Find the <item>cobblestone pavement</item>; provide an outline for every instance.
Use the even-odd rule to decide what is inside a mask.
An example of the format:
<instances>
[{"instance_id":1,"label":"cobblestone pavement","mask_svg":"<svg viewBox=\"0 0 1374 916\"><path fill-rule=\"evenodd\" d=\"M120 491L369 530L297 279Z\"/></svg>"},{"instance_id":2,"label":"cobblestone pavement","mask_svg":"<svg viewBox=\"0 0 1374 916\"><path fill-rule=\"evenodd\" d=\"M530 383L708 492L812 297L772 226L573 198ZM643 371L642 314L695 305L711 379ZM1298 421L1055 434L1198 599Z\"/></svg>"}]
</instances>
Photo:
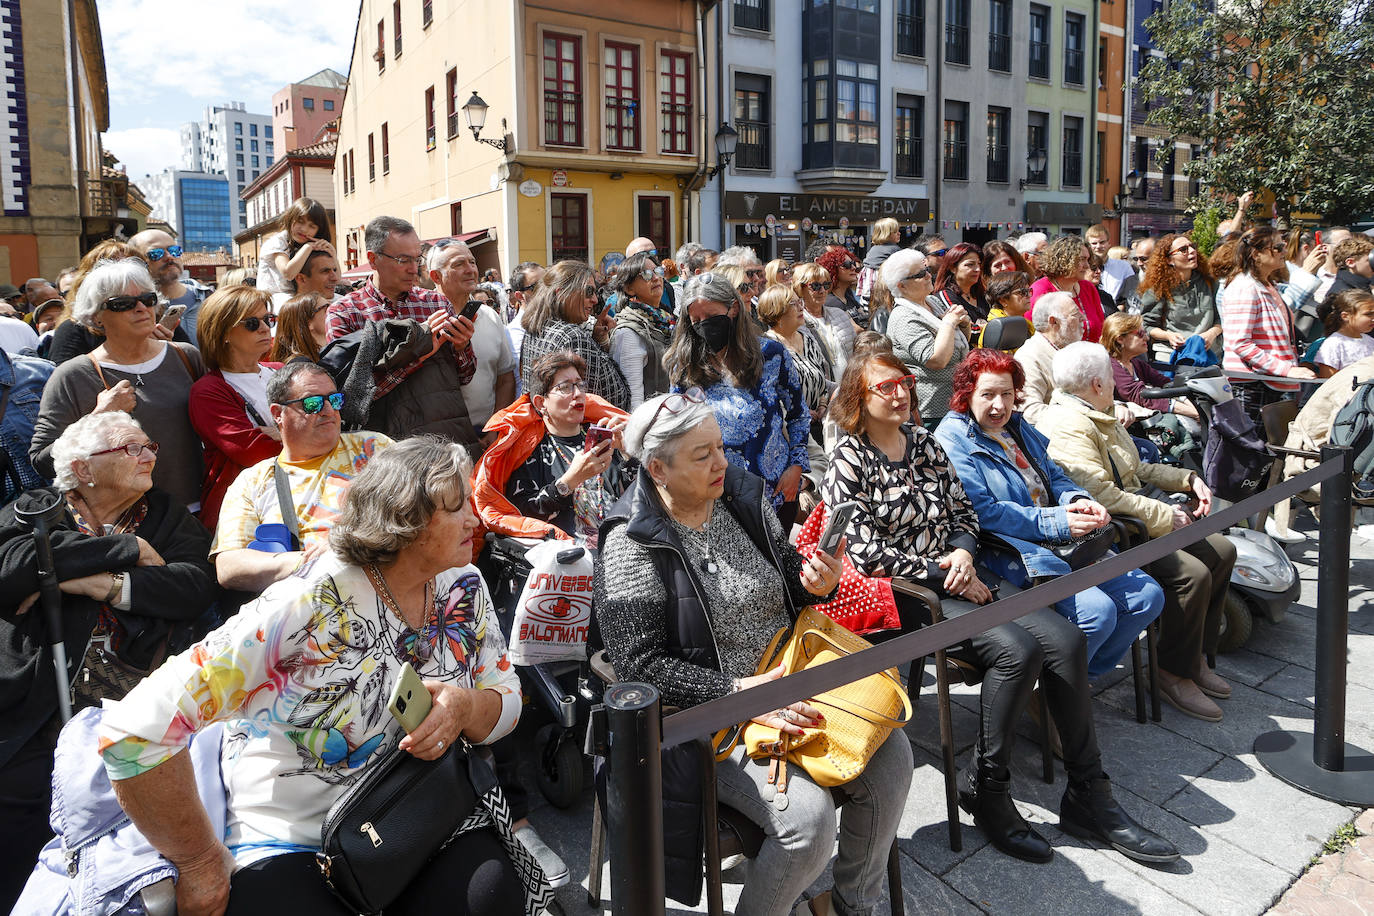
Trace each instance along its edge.
<instances>
[{"instance_id":1,"label":"cobblestone pavement","mask_svg":"<svg viewBox=\"0 0 1374 916\"><path fill-rule=\"evenodd\" d=\"M1351 916L1374 913L1374 809L1366 809L1353 823L1359 835L1354 843L1337 852L1326 854L1294 883L1270 912L1271 916Z\"/></svg>"}]
</instances>

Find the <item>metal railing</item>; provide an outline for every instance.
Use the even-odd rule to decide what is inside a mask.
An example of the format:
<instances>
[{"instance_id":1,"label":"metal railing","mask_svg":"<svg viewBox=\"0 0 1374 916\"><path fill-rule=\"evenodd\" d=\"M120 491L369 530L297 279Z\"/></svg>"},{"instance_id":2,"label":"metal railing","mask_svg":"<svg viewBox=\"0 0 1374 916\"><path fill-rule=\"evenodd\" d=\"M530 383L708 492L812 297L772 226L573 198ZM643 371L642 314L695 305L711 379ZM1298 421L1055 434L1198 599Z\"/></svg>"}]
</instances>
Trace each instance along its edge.
<instances>
[{"instance_id":1,"label":"metal railing","mask_svg":"<svg viewBox=\"0 0 1374 916\"><path fill-rule=\"evenodd\" d=\"M1005 146L993 146L988 149L987 168L987 182L1005 183L1009 181L1009 149Z\"/></svg>"},{"instance_id":2,"label":"metal railing","mask_svg":"<svg viewBox=\"0 0 1374 916\"><path fill-rule=\"evenodd\" d=\"M691 153L691 128L692 106L688 104L663 102L661 106L660 118L662 141L662 151L672 153Z\"/></svg>"},{"instance_id":3,"label":"metal railing","mask_svg":"<svg viewBox=\"0 0 1374 916\"><path fill-rule=\"evenodd\" d=\"M1080 85L1084 84L1084 54L1082 50L1073 48L1065 48L1065 69L1064 80L1066 84Z\"/></svg>"},{"instance_id":4,"label":"metal railing","mask_svg":"<svg viewBox=\"0 0 1374 916\"><path fill-rule=\"evenodd\" d=\"M770 126L767 122L744 120L736 120L735 127L739 135L734 161L735 167L739 169L767 169L771 166Z\"/></svg>"},{"instance_id":5,"label":"metal railing","mask_svg":"<svg viewBox=\"0 0 1374 916\"><path fill-rule=\"evenodd\" d=\"M924 16L897 14L896 19L896 53L907 56L924 57L925 20Z\"/></svg>"},{"instance_id":6,"label":"metal railing","mask_svg":"<svg viewBox=\"0 0 1374 916\"><path fill-rule=\"evenodd\" d=\"M579 115L580 93L545 89L544 97L545 145L580 145L581 126Z\"/></svg>"},{"instance_id":7,"label":"metal railing","mask_svg":"<svg viewBox=\"0 0 1374 916\"><path fill-rule=\"evenodd\" d=\"M736 28L764 31L769 30L769 0L733 0L733 23Z\"/></svg>"},{"instance_id":8,"label":"metal railing","mask_svg":"<svg viewBox=\"0 0 1374 916\"><path fill-rule=\"evenodd\" d=\"M1011 67L1010 35L990 33L988 47L988 66L990 70L1009 72Z\"/></svg>"},{"instance_id":9,"label":"metal railing","mask_svg":"<svg viewBox=\"0 0 1374 916\"><path fill-rule=\"evenodd\" d=\"M944 172L943 177L948 180L968 180L968 145L966 141L946 139L944 143Z\"/></svg>"},{"instance_id":10,"label":"metal railing","mask_svg":"<svg viewBox=\"0 0 1374 916\"><path fill-rule=\"evenodd\" d=\"M1029 76L1035 78L1048 79L1050 71L1049 60L1049 46L1048 42L1032 40L1029 45Z\"/></svg>"},{"instance_id":11,"label":"metal railing","mask_svg":"<svg viewBox=\"0 0 1374 916\"><path fill-rule=\"evenodd\" d=\"M946 24L945 31L945 58L947 62L958 64L969 64L969 26L956 24Z\"/></svg>"},{"instance_id":12,"label":"metal railing","mask_svg":"<svg viewBox=\"0 0 1374 916\"><path fill-rule=\"evenodd\" d=\"M906 136L898 136L895 140L895 171L896 177L909 178L919 178L923 176L923 141L922 137Z\"/></svg>"},{"instance_id":13,"label":"metal railing","mask_svg":"<svg viewBox=\"0 0 1374 916\"><path fill-rule=\"evenodd\" d=\"M610 149L637 149L639 145L639 125L638 121L639 99L621 96L605 96L606 147Z\"/></svg>"},{"instance_id":14,"label":"metal railing","mask_svg":"<svg viewBox=\"0 0 1374 916\"><path fill-rule=\"evenodd\" d=\"M1066 151L1063 156L1062 169L1062 184L1067 187L1082 187L1082 154L1075 151Z\"/></svg>"}]
</instances>

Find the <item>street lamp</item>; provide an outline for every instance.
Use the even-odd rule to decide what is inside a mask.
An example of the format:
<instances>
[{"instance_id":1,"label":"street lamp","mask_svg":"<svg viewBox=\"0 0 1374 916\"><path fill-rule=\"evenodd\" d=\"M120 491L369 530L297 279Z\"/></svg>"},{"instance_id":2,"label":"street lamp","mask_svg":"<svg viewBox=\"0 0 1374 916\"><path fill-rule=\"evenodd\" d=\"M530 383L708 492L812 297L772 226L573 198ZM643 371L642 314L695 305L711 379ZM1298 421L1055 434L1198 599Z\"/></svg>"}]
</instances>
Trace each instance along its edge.
<instances>
[{"instance_id":1,"label":"street lamp","mask_svg":"<svg viewBox=\"0 0 1374 916\"><path fill-rule=\"evenodd\" d=\"M484 126L489 106L474 90L471 97L462 107L468 126L471 130L476 141L498 148L504 152L508 152L508 144L506 135L507 127L505 119L501 120L502 134L499 140L480 137L480 133Z\"/></svg>"},{"instance_id":2,"label":"street lamp","mask_svg":"<svg viewBox=\"0 0 1374 916\"><path fill-rule=\"evenodd\" d=\"M1027 156L1027 164L1028 168L1027 177L1019 180L1019 190L1024 191L1030 179L1030 175L1042 173L1047 164L1047 156L1043 149L1035 149Z\"/></svg>"},{"instance_id":3,"label":"street lamp","mask_svg":"<svg viewBox=\"0 0 1374 916\"><path fill-rule=\"evenodd\" d=\"M739 135L727 122L721 124L714 136L714 143L717 156L718 164L711 169L707 176L708 180L713 178L729 165L736 151Z\"/></svg>"},{"instance_id":4,"label":"street lamp","mask_svg":"<svg viewBox=\"0 0 1374 916\"><path fill-rule=\"evenodd\" d=\"M1137 170L1133 169L1126 175L1125 182L1129 193L1133 198L1141 185L1142 181L1142 177Z\"/></svg>"}]
</instances>

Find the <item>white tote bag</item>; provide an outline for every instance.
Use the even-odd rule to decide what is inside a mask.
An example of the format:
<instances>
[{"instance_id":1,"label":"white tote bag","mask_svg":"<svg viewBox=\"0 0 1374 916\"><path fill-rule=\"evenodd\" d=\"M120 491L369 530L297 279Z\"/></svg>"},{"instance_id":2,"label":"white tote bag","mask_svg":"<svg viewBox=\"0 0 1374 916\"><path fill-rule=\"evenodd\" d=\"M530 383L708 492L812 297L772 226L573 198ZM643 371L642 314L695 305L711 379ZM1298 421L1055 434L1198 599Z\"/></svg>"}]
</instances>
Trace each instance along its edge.
<instances>
[{"instance_id":1,"label":"white tote bag","mask_svg":"<svg viewBox=\"0 0 1374 916\"><path fill-rule=\"evenodd\" d=\"M584 659L591 616L594 560L590 551L564 540L542 541L525 554L531 570L516 607L508 648L511 661L518 665L531 665L545 662Z\"/></svg>"}]
</instances>

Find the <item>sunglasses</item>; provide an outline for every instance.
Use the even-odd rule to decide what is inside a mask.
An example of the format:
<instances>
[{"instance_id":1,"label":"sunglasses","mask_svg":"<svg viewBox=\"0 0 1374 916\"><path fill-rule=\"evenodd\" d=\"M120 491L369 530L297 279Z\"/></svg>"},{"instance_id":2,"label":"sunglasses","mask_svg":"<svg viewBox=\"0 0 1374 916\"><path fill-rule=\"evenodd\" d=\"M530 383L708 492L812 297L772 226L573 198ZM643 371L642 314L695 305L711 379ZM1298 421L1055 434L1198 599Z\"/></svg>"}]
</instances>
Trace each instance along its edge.
<instances>
[{"instance_id":1,"label":"sunglasses","mask_svg":"<svg viewBox=\"0 0 1374 916\"><path fill-rule=\"evenodd\" d=\"M736 288L738 292L743 293L753 292L753 284L748 282L744 282L739 284L738 284Z\"/></svg>"},{"instance_id":2,"label":"sunglasses","mask_svg":"<svg viewBox=\"0 0 1374 916\"><path fill-rule=\"evenodd\" d=\"M653 427L659 416L666 410L670 416L680 413L690 405L705 403L706 399L704 392L698 387L691 387L682 392L669 394L663 399L645 429L646 432Z\"/></svg>"},{"instance_id":3,"label":"sunglasses","mask_svg":"<svg viewBox=\"0 0 1374 916\"><path fill-rule=\"evenodd\" d=\"M276 318L270 314L261 318L254 316L242 320L236 323L250 332L257 332L261 326L265 326L269 328L274 327L276 323Z\"/></svg>"},{"instance_id":4,"label":"sunglasses","mask_svg":"<svg viewBox=\"0 0 1374 916\"><path fill-rule=\"evenodd\" d=\"M111 297L103 302L103 308L112 312L124 312L132 310L141 304L150 310L155 308L158 300L158 295L154 292L147 292L137 295L127 295Z\"/></svg>"},{"instance_id":5,"label":"sunglasses","mask_svg":"<svg viewBox=\"0 0 1374 916\"><path fill-rule=\"evenodd\" d=\"M552 386L550 390L563 396L567 396L575 392L587 393L588 387L585 380L566 380Z\"/></svg>"},{"instance_id":6,"label":"sunglasses","mask_svg":"<svg viewBox=\"0 0 1374 916\"><path fill-rule=\"evenodd\" d=\"M1143 263L1148 260L1148 256L1131 256L1129 260L1135 263Z\"/></svg>"},{"instance_id":7,"label":"sunglasses","mask_svg":"<svg viewBox=\"0 0 1374 916\"><path fill-rule=\"evenodd\" d=\"M1192 250L1196 250L1196 246L1190 243L1188 243L1181 246L1177 247L1171 249L1171 253L1180 253Z\"/></svg>"},{"instance_id":8,"label":"sunglasses","mask_svg":"<svg viewBox=\"0 0 1374 916\"><path fill-rule=\"evenodd\" d=\"M345 395L340 392L334 392L327 395L312 395L280 402L284 405L299 403L303 412L308 415L313 415L321 412L327 403L336 413L340 411L345 401Z\"/></svg>"},{"instance_id":9,"label":"sunglasses","mask_svg":"<svg viewBox=\"0 0 1374 916\"><path fill-rule=\"evenodd\" d=\"M92 453L90 457L124 451L130 458L139 458L145 449L150 451L155 457L159 449L159 443L150 441L146 443L131 443L101 450Z\"/></svg>"},{"instance_id":10,"label":"sunglasses","mask_svg":"<svg viewBox=\"0 0 1374 916\"><path fill-rule=\"evenodd\" d=\"M831 284L821 281L817 282L810 282L805 285L813 292L820 292L828 290Z\"/></svg>"},{"instance_id":11,"label":"sunglasses","mask_svg":"<svg viewBox=\"0 0 1374 916\"><path fill-rule=\"evenodd\" d=\"M650 281L656 278L662 278L665 273L663 268L661 266L657 267L645 267L639 274L640 278L646 281Z\"/></svg>"},{"instance_id":12,"label":"sunglasses","mask_svg":"<svg viewBox=\"0 0 1374 916\"><path fill-rule=\"evenodd\" d=\"M761 267L756 269L747 269L745 272L748 277L756 279L765 275L765 272Z\"/></svg>"},{"instance_id":13,"label":"sunglasses","mask_svg":"<svg viewBox=\"0 0 1374 916\"><path fill-rule=\"evenodd\" d=\"M925 268L906 277L903 282L924 279L930 275L929 268Z\"/></svg>"},{"instance_id":14,"label":"sunglasses","mask_svg":"<svg viewBox=\"0 0 1374 916\"><path fill-rule=\"evenodd\" d=\"M909 393L916 387L916 376L908 374L895 379L888 379L873 385L866 386L868 390L877 393L886 398L891 398L895 397L899 388Z\"/></svg>"},{"instance_id":15,"label":"sunglasses","mask_svg":"<svg viewBox=\"0 0 1374 916\"><path fill-rule=\"evenodd\" d=\"M851 260L840 265L842 269L853 270L857 270L860 266L859 262Z\"/></svg>"},{"instance_id":16,"label":"sunglasses","mask_svg":"<svg viewBox=\"0 0 1374 916\"><path fill-rule=\"evenodd\" d=\"M152 248L147 251L145 256L149 262L154 263L160 260L165 256L169 256L173 258L180 258L183 254L183 250L182 246L176 245L171 245L164 248L162 247Z\"/></svg>"},{"instance_id":17,"label":"sunglasses","mask_svg":"<svg viewBox=\"0 0 1374 916\"><path fill-rule=\"evenodd\" d=\"M927 251L926 253L928 257L942 257L948 252L949 248L942 248L934 251Z\"/></svg>"}]
</instances>

